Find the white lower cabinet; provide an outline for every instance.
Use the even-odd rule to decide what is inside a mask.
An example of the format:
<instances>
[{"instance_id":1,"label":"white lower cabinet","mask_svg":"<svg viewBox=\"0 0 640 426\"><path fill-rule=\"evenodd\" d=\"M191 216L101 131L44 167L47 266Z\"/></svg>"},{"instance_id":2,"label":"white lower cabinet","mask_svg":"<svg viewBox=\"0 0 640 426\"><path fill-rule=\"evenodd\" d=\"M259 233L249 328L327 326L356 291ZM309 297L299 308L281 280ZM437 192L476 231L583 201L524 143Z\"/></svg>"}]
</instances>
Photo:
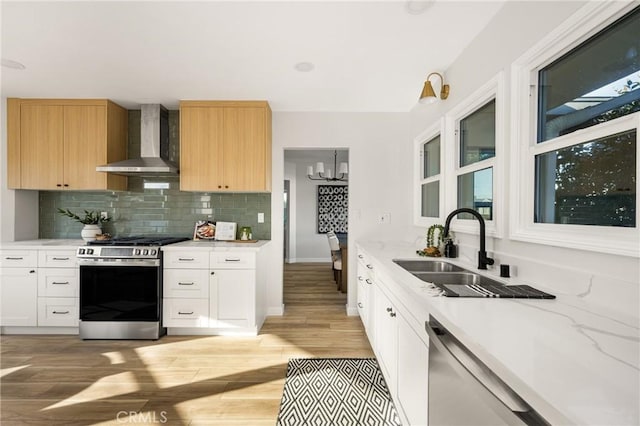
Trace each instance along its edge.
<instances>
[{"instance_id":1,"label":"white lower cabinet","mask_svg":"<svg viewBox=\"0 0 640 426\"><path fill-rule=\"evenodd\" d=\"M2 266L0 269L0 326L37 326L37 292L38 284L36 267L8 267Z\"/></svg>"},{"instance_id":2,"label":"white lower cabinet","mask_svg":"<svg viewBox=\"0 0 640 426\"><path fill-rule=\"evenodd\" d=\"M369 259L366 253L358 252L358 308L364 324L372 329L372 333L368 333L370 342L374 351L389 390L404 425L423 426L428 425L428 338L425 330L419 335L425 324L420 324L395 294L393 290L396 286L391 275L379 267L375 259ZM369 285L366 281L367 277L372 281ZM370 316L366 309L367 305L370 309Z\"/></svg>"},{"instance_id":3,"label":"white lower cabinet","mask_svg":"<svg viewBox=\"0 0 640 426\"><path fill-rule=\"evenodd\" d=\"M165 298L163 306L163 326L168 327L209 327L210 320L209 313L209 300L201 298Z\"/></svg>"},{"instance_id":4,"label":"white lower cabinet","mask_svg":"<svg viewBox=\"0 0 640 426\"><path fill-rule=\"evenodd\" d=\"M397 399L402 410L410 425L417 425L426 426L428 422L428 361L429 349L426 341L421 338L402 315L398 315L398 347L397 370Z\"/></svg>"},{"instance_id":5,"label":"white lower cabinet","mask_svg":"<svg viewBox=\"0 0 640 426\"><path fill-rule=\"evenodd\" d=\"M256 307L256 269L256 253L252 251L236 251L208 252L204 251L187 254L183 251L167 252L165 258L170 260L165 263L163 283L163 325L170 328L169 334L188 333L188 328L211 329L198 332L216 334L226 331L243 330L254 330L257 334Z\"/></svg>"},{"instance_id":6,"label":"white lower cabinet","mask_svg":"<svg viewBox=\"0 0 640 426\"><path fill-rule=\"evenodd\" d=\"M378 356L378 361L387 379L387 385L392 395L396 395L396 381L398 357L398 322L397 309L384 292L379 286L374 286L375 334L376 352Z\"/></svg>"},{"instance_id":7,"label":"white lower cabinet","mask_svg":"<svg viewBox=\"0 0 640 426\"><path fill-rule=\"evenodd\" d=\"M250 327L254 322L253 316L255 303L254 270L227 270L219 269L212 272L210 289L211 295L209 308L211 319L211 327L229 328L244 327Z\"/></svg>"},{"instance_id":8,"label":"white lower cabinet","mask_svg":"<svg viewBox=\"0 0 640 426\"><path fill-rule=\"evenodd\" d=\"M38 326L77 327L79 321L78 298L65 297L38 297Z\"/></svg>"}]
</instances>

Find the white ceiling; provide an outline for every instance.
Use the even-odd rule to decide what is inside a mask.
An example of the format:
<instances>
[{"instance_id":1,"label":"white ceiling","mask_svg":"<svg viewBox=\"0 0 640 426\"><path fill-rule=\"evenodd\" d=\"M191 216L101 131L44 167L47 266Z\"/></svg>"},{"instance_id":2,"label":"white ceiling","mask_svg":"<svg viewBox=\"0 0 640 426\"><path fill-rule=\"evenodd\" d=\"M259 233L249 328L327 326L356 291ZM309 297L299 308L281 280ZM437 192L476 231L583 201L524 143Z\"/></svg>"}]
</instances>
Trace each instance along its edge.
<instances>
[{"instance_id":1,"label":"white ceiling","mask_svg":"<svg viewBox=\"0 0 640 426\"><path fill-rule=\"evenodd\" d=\"M265 99L277 111L408 111L415 105L425 77L429 72L445 70L503 5L503 1L406 0L368 1L258 1L254 2L226 1L174 2L164 1L120 2L110 1L39 2L2 0L1 58L20 62L27 67L23 70L2 67L2 97L109 98L132 110L143 103L159 103L176 110L179 99ZM315 68L309 72L298 72L293 66L300 62L312 62Z\"/></svg>"}]
</instances>

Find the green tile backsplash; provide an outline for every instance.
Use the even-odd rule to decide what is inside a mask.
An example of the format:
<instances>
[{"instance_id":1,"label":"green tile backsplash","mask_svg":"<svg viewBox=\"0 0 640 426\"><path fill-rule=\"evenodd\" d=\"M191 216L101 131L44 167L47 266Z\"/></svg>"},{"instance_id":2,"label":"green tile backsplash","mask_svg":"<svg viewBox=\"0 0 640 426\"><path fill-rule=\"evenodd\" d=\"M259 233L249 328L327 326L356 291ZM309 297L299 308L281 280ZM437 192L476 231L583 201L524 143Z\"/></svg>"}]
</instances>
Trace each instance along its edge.
<instances>
[{"instance_id":1,"label":"green tile backsplash","mask_svg":"<svg viewBox=\"0 0 640 426\"><path fill-rule=\"evenodd\" d=\"M183 192L179 190L179 177L153 178L129 177L129 186L127 192L104 192L39 191L39 237L44 239L55 238L80 238L80 232L83 225L57 213L58 208L69 209L77 214L85 210L106 211L113 220L104 225L103 230L115 236L140 235L167 235L192 237L195 223L199 220L207 220L237 222L238 226L251 226L254 239L271 240L270 226L271 220L271 193L217 193ZM129 157L139 156L140 137L139 130L140 111L129 111ZM170 159L178 162L178 111L170 111L169 119L170 129ZM163 184L169 188L161 189L145 188L145 183L149 186L159 186L150 184ZM259 212L265 213L265 223L258 224L257 217Z\"/></svg>"}]
</instances>

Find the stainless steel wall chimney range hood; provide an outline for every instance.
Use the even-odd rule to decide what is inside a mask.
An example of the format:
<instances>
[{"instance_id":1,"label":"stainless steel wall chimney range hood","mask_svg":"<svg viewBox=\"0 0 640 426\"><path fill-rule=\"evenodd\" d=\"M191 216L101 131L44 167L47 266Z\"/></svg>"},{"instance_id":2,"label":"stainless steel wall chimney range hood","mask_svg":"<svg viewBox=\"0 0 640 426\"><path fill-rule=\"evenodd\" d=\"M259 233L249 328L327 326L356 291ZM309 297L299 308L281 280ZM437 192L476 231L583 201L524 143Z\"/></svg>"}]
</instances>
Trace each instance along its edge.
<instances>
[{"instance_id":1,"label":"stainless steel wall chimney range hood","mask_svg":"<svg viewBox=\"0 0 640 426\"><path fill-rule=\"evenodd\" d=\"M169 135L168 110L160 104L142 104L141 109L141 157L98 166L95 171L131 176L162 176L178 174L178 165L168 160L169 152Z\"/></svg>"}]
</instances>

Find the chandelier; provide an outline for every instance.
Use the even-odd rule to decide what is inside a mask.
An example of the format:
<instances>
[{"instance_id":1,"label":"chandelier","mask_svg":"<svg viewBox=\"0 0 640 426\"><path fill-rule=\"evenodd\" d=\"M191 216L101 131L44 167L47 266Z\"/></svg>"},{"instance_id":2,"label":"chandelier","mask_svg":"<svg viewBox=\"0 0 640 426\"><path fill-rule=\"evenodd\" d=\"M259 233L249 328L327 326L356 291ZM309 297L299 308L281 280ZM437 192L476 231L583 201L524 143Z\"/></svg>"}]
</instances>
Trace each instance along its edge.
<instances>
[{"instance_id":1,"label":"chandelier","mask_svg":"<svg viewBox=\"0 0 640 426\"><path fill-rule=\"evenodd\" d=\"M325 172L324 162L317 162L316 165L315 174L314 171L313 166L307 166L307 177L311 180L323 180L331 182L332 181L347 181L348 179L346 175L348 174L348 162L341 162L338 169L337 158L337 150L334 150L334 164L333 169L336 173L335 177L333 176L332 169L328 168Z\"/></svg>"}]
</instances>

